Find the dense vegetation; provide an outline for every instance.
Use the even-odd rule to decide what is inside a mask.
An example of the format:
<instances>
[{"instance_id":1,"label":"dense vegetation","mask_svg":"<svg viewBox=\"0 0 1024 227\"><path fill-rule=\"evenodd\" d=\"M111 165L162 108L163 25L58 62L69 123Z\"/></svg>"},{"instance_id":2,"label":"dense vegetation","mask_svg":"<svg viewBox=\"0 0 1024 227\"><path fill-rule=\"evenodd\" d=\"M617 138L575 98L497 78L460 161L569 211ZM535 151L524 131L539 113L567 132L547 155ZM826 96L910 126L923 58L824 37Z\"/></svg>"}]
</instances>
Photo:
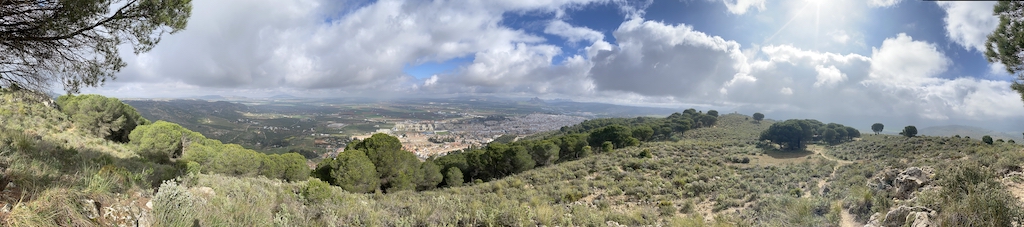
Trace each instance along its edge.
<instances>
[{"instance_id":1,"label":"dense vegetation","mask_svg":"<svg viewBox=\"0 0 1024 227\"><path fill-rule=\"evenodd\" d=\"M833 123L825 124L816 120L807 119L803 120L788 120L772 124L768 129L761 134L760 140L770 141L779 145L786 149L793 150L804 149L806 144L810 142L824 142L830 144L837 144L843 142L848 141L861 136L857 129L839 124Z\"/></svg>"},{"instance_id":2,"label":"dense vegetation","mask_svg":"<svg viewBox=\"0 0 1024 227\"><path fill-rule=\"evenodd\" d=\"M1024 221L1020 203L1011 191L1024 189L1022 146L1008 142L988 142L950 137L868 135L860 139L847 131L841 143L829 143L827 133L848 127L807 120L757 121L740 114L712 115L689 110L664 118L596 119L553 132L423 161L403 150L395 137L380 134L351 144L338 157L319 163L311 179L303 158L299 154L267 155L211 140L172 123L162 121L141 125L131 131L128 143L114 142L80 129L67 114L34 102L31 96L8 93L0 95L0 161L4 179L14 183L0 193L0 202L11 204L9 212L0 211L0 221L9 226L79 226L108 225L141 220L160 226L194 225L207 226L432 226L447 225L470 226L603 226L613 223L627 225L692 226L696 225L837 226L841 223L874 221L910 223L884 217L896 211L922 212L933 223L946 226L1005 226ZM813 128L812 139L801 142L804 149L778 149L760 140L772 127L799 126L798 135L805 136L801 122ZM920 187L910 191L899 191L894 179L913 169L920 170ZM135 210L122 214L115 210ZM142 205L151 200L152 208Z\"/></svg>"}]
</instances>

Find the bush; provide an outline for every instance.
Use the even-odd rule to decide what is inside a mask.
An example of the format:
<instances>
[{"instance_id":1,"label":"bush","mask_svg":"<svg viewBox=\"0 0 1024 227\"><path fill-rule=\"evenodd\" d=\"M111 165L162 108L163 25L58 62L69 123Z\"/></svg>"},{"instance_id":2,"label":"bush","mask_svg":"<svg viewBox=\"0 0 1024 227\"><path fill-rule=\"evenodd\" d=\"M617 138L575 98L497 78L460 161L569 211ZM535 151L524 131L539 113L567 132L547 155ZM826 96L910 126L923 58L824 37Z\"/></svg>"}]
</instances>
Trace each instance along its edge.
<instances>
[{"instance_id":1,"label":"bush","mask_svg":"<svg viewBox=\"0 0 1024 227\"><path fill-rule=\"evenodd\" d=\"M164 121L158 121L154 123L140 126L131 132L129 136L131 139L131 144L136 146L140 155L154 161L165 162L183 156L185 144L207 139L203 135L189 130L177 124Z\"/></svg>"},{"instance_id":2,"label":"bush","mask_svg":"<svg viewBox=\"0 0 1024 227\"><path fill-rule=\"evenodd\" d=\"M314 178L308 181L306 185L302 188L300 193L306 200L308 204L319 204L331 201L334 196L332 190L331 185L318 179Z\"/></svg>"},{"instance_id":3,"label":"bush","mask_svg":"<svg viewBox=\"0 0 1024 227\"><path fill-rule=\"evenodd\" d=\"M987 144L993 144L993 138L990 136L986 135L982 137L982 141Z\"/></svg>"},{"instance_id":4,"label":"bush","mask_svg":"<svg viewBox=\"0 0 1024 227\"><path fill-rule=\"evenodd\" d=\"M196 200L192 194L184 187L169 179L162 184L153 199L153 206L154 226L191 226L194 222L193 217L197 216L197 205Z\"/></svg>"}]
</instances>

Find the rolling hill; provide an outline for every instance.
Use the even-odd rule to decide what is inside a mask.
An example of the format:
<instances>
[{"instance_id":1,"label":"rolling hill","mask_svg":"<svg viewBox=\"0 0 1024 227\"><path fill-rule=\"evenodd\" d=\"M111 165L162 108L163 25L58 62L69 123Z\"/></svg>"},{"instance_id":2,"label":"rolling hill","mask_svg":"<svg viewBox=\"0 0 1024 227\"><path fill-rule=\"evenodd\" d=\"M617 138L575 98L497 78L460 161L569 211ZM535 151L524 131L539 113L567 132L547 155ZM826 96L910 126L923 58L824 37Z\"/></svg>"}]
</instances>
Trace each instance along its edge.
<instances>
[{"instance_id":1,"label":"rolling hill","mask_svg":"<svg viewBox=\"0 0 1024 227\"><path fill-rule=\"evenodd\" d=\"M140 157L141 147L107 141L77 130L62 113L16 94L4 94L0 96L0 165L3 169L3 179L12 182L0 192L0 221L8 226L112 226L120 224L148 226L196 225L201 226L674 226L900 226L907 224L955 226L1003 226L1024 220L1019 199L1024 191L1022 168L1024 146L1009 143L985 144L975 140L930 136L910 138L874 134L836 145L813 144L796 151L783 151L757 138L775 122L753 122L747 115L731 114L720 116L714 126L689 130L674 139L644 143L486 181L473 181L464 186L415 191L351 193L317 179L288 181L260 176L211 173L204 170L213 167L171 162L154 162Z\"/></svg>"}]
</instances>

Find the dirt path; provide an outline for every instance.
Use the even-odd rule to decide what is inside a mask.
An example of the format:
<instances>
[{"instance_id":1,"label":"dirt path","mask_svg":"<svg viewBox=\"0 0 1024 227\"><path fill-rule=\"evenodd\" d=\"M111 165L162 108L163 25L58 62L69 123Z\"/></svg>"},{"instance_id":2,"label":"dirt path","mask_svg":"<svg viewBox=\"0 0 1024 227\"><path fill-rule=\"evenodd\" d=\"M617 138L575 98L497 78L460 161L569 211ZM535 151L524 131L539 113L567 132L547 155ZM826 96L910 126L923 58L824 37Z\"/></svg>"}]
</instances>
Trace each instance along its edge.
<instances>
[{"instance_id":1,"label":"dirt path","mask_svg":"<svg viewBox=\"0 0 1024 227\"><path fill-rule=\"evenodd\" d=\"M827 179L834 179L837 171L839 167L846 165L854 163L853 161L841 160L834 157L829 156L825 154L825 147L820 146L816 145L810 145L807 149L813 153L820 156L825 159L837 162L838 164L834 166L833 170L828 178L823 178L818 181L818 188L823 188L827 183ZM846 227L863 226L864 224L856 222L853 217L846 209L842 209L841 216L840 227Z\"/></svg>"}]
</instances>

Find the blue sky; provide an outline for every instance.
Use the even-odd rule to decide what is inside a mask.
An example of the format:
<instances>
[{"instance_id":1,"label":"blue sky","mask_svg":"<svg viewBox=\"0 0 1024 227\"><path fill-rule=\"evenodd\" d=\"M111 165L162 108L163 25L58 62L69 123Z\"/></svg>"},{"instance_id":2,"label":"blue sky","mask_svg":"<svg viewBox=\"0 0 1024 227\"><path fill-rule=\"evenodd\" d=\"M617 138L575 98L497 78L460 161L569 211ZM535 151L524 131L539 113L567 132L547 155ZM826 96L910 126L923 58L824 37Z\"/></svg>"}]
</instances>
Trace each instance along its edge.
<instances>
[{"instance_id":1,"label":"blue sky","mask_svg":"<svg viewBox=\"0 0 1024 227\"><path fill-rule=\"evenodd\" d=\"M726 112L763 112L779 118L815 118L852 124L885 120L897 124L941 125L946 124L977 124L1007 130L1024 123L1024 103L1009 87L1012 77L983 58L984 40L998 22L991 12L994 2L889 0L683 0L650 1L614 0L444 0L430 1L226 0L194 2L193 15L185 31L166 36L152 52L136 55L127 49L122 54L129 66L118 74L118 80L86 92L129 98L186 97L211 94L262 97L283 94L312 97L369 96L400 97L496 95L511 97L566 98L581 101L653 106L714 108Z\"/></svg>"}]
</instances>

